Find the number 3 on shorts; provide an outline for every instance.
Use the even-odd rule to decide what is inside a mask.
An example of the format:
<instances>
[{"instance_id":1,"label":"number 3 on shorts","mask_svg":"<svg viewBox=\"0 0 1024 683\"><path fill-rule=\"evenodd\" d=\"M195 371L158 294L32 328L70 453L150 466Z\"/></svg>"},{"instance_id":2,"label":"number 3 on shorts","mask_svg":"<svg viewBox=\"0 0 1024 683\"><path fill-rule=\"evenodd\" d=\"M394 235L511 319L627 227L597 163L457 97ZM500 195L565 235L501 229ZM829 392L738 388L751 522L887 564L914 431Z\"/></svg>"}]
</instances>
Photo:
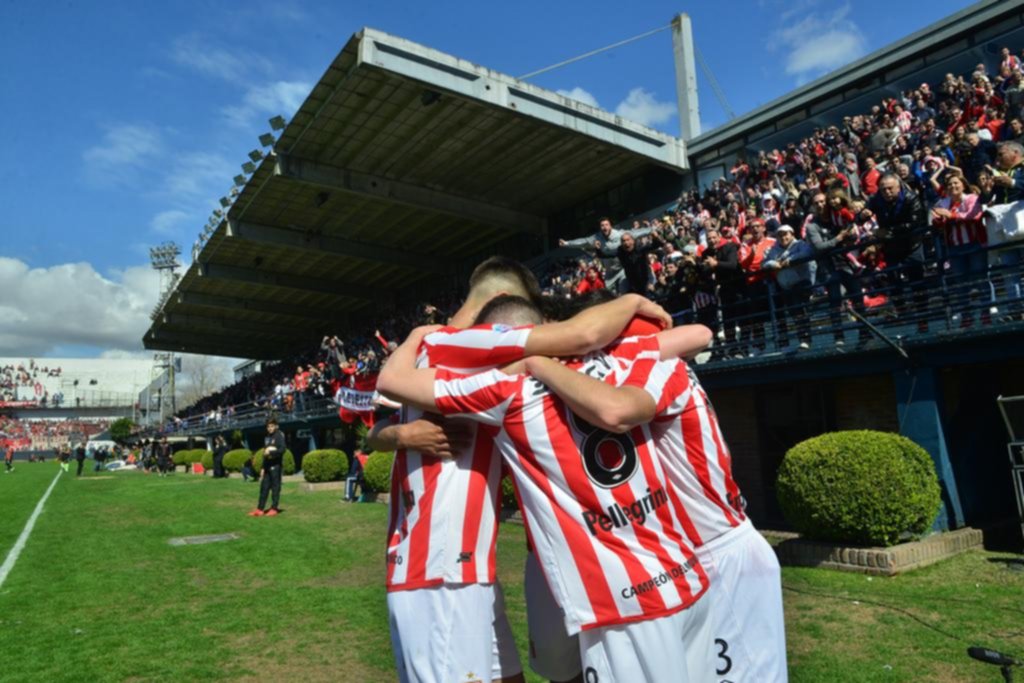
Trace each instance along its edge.
<instances>
[{"instance_id":1,"label":"number 3 on shorts","mask_svg":"<svg viewBox=\"0 0 1024 683\"><path fill-rule=\"evenodd\" d=\"M732 669L732 659L726 654L728 651L728 643L726 640L716 637L715 642L719 647L718 658L723 661L724 667L720 669L716 668L716 675L725 675Z\"/></svg>"}]
</instances>

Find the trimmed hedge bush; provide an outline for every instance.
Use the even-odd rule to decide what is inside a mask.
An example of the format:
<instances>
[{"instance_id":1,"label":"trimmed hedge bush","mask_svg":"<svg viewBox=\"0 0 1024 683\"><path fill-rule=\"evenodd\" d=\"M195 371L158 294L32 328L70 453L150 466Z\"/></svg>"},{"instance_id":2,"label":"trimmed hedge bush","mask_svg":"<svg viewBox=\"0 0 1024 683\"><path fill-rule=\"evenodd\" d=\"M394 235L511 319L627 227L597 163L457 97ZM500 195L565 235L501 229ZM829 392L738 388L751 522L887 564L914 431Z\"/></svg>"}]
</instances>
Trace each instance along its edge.
<instances>
[{"instance_id":1,"label":"trimmed hedge bush","mask_svg":"<svg viewBox=\"0 0 1024 683\"><path fill-rule=\"evenodd\" d=\"M196 449L187 452L186 461L190 464L195 464L201 462L204 454L206 453L205 449Z\"/></svg>"},{"instance_id":2,"label":"trimmed hedge bush","mask_svg":"<svg viewBox=\"0 0 1024 683\"><path fill-rule=\"evenodd\" d=\"M777 484L777 495L785 517L799 532L810 538L867 545L891 546L907 536L919 536L930 528L941 506L940 490L932 459L922 447L900 435L867 430L829 433L801 442L787 452L780 468Z\"/></svg>"},{"instance_id":3,"label":"trimmed hedge bush","mask_svg":"<svg viewBox=\"0 0 1024 683\"><path fill-rule=\"evenodd\" d=\"M213 462L214 454L212 451L206 450L202 450L200 462L205 470L212 471L214 466Z\"/></svg>"},{"instance_id":4,"label":"trimmed hedge bush","mask_svg":"<svg viewBox=\"0 0 1024 683\"><path fill-rule=\"evenodd\" d=\"M172 463L176 466L184 466L188 462L187 458L191 451L185 450L181 450L172 454Z\"/></svg>"},{"instance_id":5,"label":"trimmed hedge bush","mask_svg":"<svg viewBox=\"0 0 1024 683\"><path fill-rule=\"evenodd\" d=\"M338 481L343 479L349 468L348 456L342 451L333 449L313 450L304 456L302 462L302 469L304 477L307 482L321 482Z\"/></svg>"},{"instance_id":6,"label":"trimmed hedge bush","mask_svg":"<svg viewBox=\"0 0 1024 683\"><path fill-rule=\"evenodd\" d=\"M501 494L502 508L509 510L518 510L519 507L512 481L510 476L506 476L501 481Z\"/></svg>"},{"instance_id":7,"label":"trimmed hedge bush","mask_svg":"<svg viewBox=\"0 0 1024 683\"><path fill-rule=\"evenodd\" d=\"M363 470L363 478L367 488L378 493L390 492L391 480L391 471L395 454L391 452L373 452L369 456Z\"/></svg>"},{"instance_id":8,"label":"trimmed hedge bush","mask_svg":"<svg viewBox=\"0 0 1024 683\"><path fill-rule=\"evenodd\" d=\"M227 452L224 457L223 464L226 470L233 472L241 472L243 466L246 461L252 455L251 451L244 449L236 449Z\"/></svg>"},{"instance_id":9,"label":"trimmed hedge bush","mask_svg":"<svg viewBox=\"0 0 1024 683\"><path fill-rule=\"evenodd\" d=\"M289 475L294 474L296 470L294 456L290 450L286 449L283 459L282 475ZM261 448L253 455L254 467L257 473L262 472L263 456L264 449Z\"/></svg>"}]
</instances>

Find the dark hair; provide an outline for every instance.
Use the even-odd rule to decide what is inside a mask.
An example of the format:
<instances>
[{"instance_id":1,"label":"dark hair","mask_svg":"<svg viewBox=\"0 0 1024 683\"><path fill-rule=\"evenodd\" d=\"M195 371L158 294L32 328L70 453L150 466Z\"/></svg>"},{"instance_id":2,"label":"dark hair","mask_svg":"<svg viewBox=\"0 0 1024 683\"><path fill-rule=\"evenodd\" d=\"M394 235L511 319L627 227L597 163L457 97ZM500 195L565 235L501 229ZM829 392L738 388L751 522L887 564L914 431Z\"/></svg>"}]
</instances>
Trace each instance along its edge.
<instances>
[{"instance_id":1,"label":"dark hair","mask_svg":"<svg viewBox=\"0 0 1024 683\"><path fill-rule=\"evenodd\" d=\"M563 311L564 319L570 318L584 310L613 300L617 298L615 294L605 288L603 289L591 290L579 296L568 302Z\"/></svg>"},{"instance_id":2,"label":"dark hair","mask_svg":"<svg viewBox=\"0 0 1024 683\"><path fill-rule=\"evenodd\" d=\"M474 322L474 325L494 323L501 323L511 325L539 324L542 320L541 312L537 305L525 298L513 295L500 295L490 300L481 310Z\"/></svg>"},{"instance_id":3,"label":"dark hair","mask_svg":"<svg viewBox=\"0 0 1024 683\"><path fill-rule=\"evenodd\" d=\"M470 291L489 276L496 275L510 277L517 279L532 302L539 304L541 297L541 289L536 277L528 268L518 261L502 256L492 256L481 263L474 269L469 279L469 285Z\"/></svg>"},{"instance_id":4,"label":"dark hair","mask_svg":"<svg viewBox=\"0 0 1024 683\"><path fill-rule=\"evenodd\" d=\"M276 426L278 426L278 422L276 418L272 416L266 420L266 426L268 426L272 424Z\"/></svg>"}]
</instances>

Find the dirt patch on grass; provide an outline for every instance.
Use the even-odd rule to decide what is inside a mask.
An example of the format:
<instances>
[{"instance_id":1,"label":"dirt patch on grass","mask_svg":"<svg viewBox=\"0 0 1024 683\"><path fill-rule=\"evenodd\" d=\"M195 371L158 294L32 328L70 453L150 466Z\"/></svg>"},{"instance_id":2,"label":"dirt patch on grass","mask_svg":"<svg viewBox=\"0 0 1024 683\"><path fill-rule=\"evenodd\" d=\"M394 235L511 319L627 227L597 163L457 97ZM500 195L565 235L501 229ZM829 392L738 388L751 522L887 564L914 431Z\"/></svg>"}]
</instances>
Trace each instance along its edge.
<instances>
[{"instance_id":1,"label":"dirt patch on grass","mask_svg":"<svg viewBox=\"0 0 1024 683\"><path fill-rule=\"evenodd\" d=\"M308 580L302 583L302 587L317 588L362 588L383 582L385 577L385 568L382 561L379 566L361 565L340 571L332 575L317 577Z\"/></svg>"},{"instance_id":2,"label":"dirt patch on grass","mask_svg":"<svg viewBox=\"0 0 1024 683\"><path fill-rule=\"evenodd\" d=\"M231 639L231 652L248 653L243 659L226 663L223 670L225 675L241 681L256 683L293 680L310 681L317 683L343 681L347 683L389 683L398 679L394 673L369 666L359 660L356 652L345 645L358 642L358 635L340 625L332 624L325 628L323 624L305 623L292 626L286 630L292 635L277 637L262 631L241 634Z\"/></svg>"}]
</instances>

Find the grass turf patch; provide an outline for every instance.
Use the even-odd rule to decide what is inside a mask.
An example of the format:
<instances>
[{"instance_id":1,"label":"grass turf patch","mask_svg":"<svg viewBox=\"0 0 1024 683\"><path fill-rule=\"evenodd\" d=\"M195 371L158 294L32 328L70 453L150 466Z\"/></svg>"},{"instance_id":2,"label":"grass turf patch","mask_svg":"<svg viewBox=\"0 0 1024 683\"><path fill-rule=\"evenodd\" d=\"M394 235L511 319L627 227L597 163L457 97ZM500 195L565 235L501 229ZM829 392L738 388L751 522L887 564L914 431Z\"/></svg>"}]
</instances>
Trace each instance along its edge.
<instances>
[{"instance_id":1,"label":"grass turf patch","mask_svg":"<svg viewBox=\"0 0 1024 683\"><path fill-rule=\"evenodd\" d=\"M299 495L296 483L285 483L280 517L251 519L244 514L255 506L258 485L182 474L166 478L125 473L88 484L65 475L57 485L22 556L0 592L0 630L16 635L3 665L3 680L99 681L228 679L233 680L395 681L382 579L387 506L342 504L336 491ZM1006 571L997 554L977 552L891 579L800 568L784 569L788 645L792 681L952 681L995 680L999 673L966 657L964 648L975 643L1024 654L1024 574ZM525 547L522 527L503 524L499 541L499 571L520 653L527 652L522 577ZM1 481L4 520L21 520L6 537L10 546L56 470L51 465L24 465ZM172 547L169 538L231 532L242 537L231 542Z\"/></svg>"}]
</instances>

